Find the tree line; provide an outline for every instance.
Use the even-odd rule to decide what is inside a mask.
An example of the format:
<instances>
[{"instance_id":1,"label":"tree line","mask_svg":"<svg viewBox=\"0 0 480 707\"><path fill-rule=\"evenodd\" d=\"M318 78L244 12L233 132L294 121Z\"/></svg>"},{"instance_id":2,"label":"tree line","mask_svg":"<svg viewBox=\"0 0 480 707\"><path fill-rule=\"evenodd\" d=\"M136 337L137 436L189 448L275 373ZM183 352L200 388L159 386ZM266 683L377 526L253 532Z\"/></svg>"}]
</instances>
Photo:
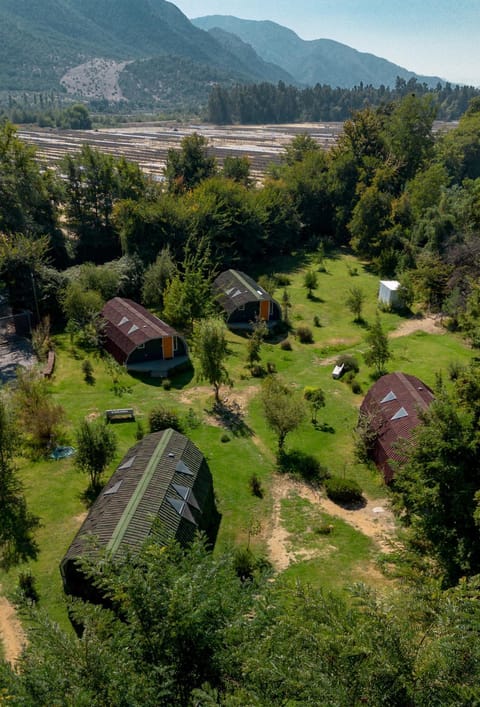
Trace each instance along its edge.
<instances>
[{"instance_id":1,"label":"tree line","mask_svg":"<svg viewBox=\"0 0 480 707\"><path fill-rule=\"evenodd\" d=\"M344 121L351 117L353 112L361 110L367 106L374 108L399 100L412 93L419 97L428 95L432 96L436 105L438 119L447 121L456 120L465 112L471 99L479 96L479 90L473 87L438 83L434 88L413 78L407 80L397 77L396 85L392 87L386 86L375 87L361 83L351 89L318 84L313 87L300 88L280 82L276 85L267 83L249 84L238 84L232 87L217 85L213 87L209 95L207 110L207 121L219 124L248 124L335 121Z\"/></svg>"}]
</instances>

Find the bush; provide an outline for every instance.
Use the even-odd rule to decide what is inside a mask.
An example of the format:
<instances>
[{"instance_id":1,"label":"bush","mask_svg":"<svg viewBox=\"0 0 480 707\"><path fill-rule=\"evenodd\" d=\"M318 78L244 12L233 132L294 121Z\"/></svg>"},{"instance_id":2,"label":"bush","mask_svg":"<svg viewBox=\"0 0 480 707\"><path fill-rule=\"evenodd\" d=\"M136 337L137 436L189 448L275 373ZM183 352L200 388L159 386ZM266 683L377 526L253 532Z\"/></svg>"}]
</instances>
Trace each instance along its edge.
<instances>
[{"instance_id":1,"label":"bush","mask_svg":"<svg viewBox=\"0 0 480 707\"><path fill-rule=\"evenodd\" d=\"M18 587L22 597L29 601L34 603L38 602L39 598L39 594L36 585L36 580L34 576L29 569L24 571L20 572L18 579Z\"/></svg>"},{"instance_id":2,"label":"bush","mask_svg":"<svg viewBox=\"0 0 480 707\"><path fill-rule=\"evenodd\" d=\"M85 359L82 364L82 371L84 375L84 379L87 384L92 385L95 381L93 374L94 369L92 364L89 359Z\"/></svg>"},{"instance_id":3,"label":"bush","mask_svg":"<svg viewBox=\"0 0 480 707\"><path fill-rule=\"evenodd\" d=\"M170 379L168 378L166 378L162 380L162 387L165 391L169 391L171 389L172 385L172 383Z\"/></svg>"},{"instance_id":4,"label":"bush","mask_svg":"<svg viewBox=\"0 0 480 707\"><path fill-rule=\"evenodd\" d=\"M283 452L279 455L278 462L281 471L302 477L304 479L311 482L320 482L329 477L329 473L327 468L321 465L317 458L300 450L295 449L289 452Z\"/></svg>"},{"instance_id":5,"label":"bush","mask_svg":"<svg viewBox=\"0 0 480 707\"><path fill-rule=\"evenodd\" d=\"M167 409L162 406L159 406L151 410L148 420L149 420L149 428L150 432L155 432L170 428L171 428L179 432L183 431L181 422L178 415L175 411Z\"/></svg>"},{"instance_id":6,"label":"bush","mask_svg":"<svg viewBox=\"0 0 480 707\"><path fill-rule=\"evenodd\" d=\"M458 361L450 361L448 365L448 376L451 381L457 380L460 376L466 369L465 365Z\"/></svg>"},{"instance_id":7,"label":"bush","mask_svg":"<svg viewBox=\"0 0 480 707\"><path fill-rule=\"evenodd\" d=\"M296 335L300 341L302 343L306 344L310 344L314 341L313 337L313 333L309 326L302 325L297 327L296 331Z\"/></svg>"},{"instance_id":8,"label":"bush","mask_svg":"<svg viewBox=\"0 0 480 707\"><path fill-rule=\"evenodd\" d=\"M259 378L260 378L264 377L266 372L262 365L258 365L260 364L256 364L250 367L250 369L252 377Z\"/></svg>"},{"instance_id":9,"label":"bush","mask_svg":"<svg viewBox=\"0 0 480 707\"><path fill-rule=\"evenodd\" d=\"M313 319L314 325L316 328L321 327L321 324L320 319L318 315L315 315Z\"/></svg>"},{"instance_id":10,"label":"bush","mask_svg":"<svg viewBox=\"0 0 480 707\"><path fill-rule=\"evenodd\" d=\"M144 425L142 420L137 420L136 423L136 428L135 437L137 441L138 441L142 440L145 434L145 432Z\"/></svg>"},{"instance_id":11,"label":"bush","mask_svg":"<svg viewBox=\"0 0 480 707\"><path fill-rule=\"evenodd\" d=\"M280 273L276 273L275 276L276 282L278 287L286 287L290 286L291 282L291 280L289 276L285 274Z\"/></svg>"},{"instance_id":12,"label":"bush","mask_svg":"<svg viewBox=\"0 0 480 707\"><path fill-rule=\"evenodd\" d=\"M230 437L228 434L224 433L225 434L222 434L220 439L222 443L227 443L230 441Z\"/></svg>"},{"instance_id":13,"label":"bush","mask_svg":"<svg viewBox=\"0 0 480 707\"><path fill-rule=\"evenodd\" d=\"M352 379L350 385L351 389L354 394L361 394L362 392L362 388L360 384L356 379Z\"/></svg>"},{"instance_id":14,"label":"bush","mask_svg":"<svg viewBox=\"0 0 480 707\"><path fill-rule=\"evenodd\" d=\"M270 361L269 360L266 364L267 374L275 374L277 371L276 365L274 362Z\"/></svg>"},{"instance_id":15,"label":"bush","mask_svg":"<svg viewBox=\"0 0 480 707\"><path fill-rule=\"evenodd\" d=\"M352 371L359 373L359 367L358 360L353 356L349 354L341 354L336 361L336 365L341 366L343 363L345 372Z\"/></svg>"},{"instance_id":16,"label":"bush","mask_svg":"<svg viewBox=\"0 0 480 707\"><path fill-rule=\"evenodd\" d=\"M253 495L259 498L263 498L263 489L261 483L256 474L252 474L249 480L249 487Z\"/></svg>"},{"instance_id":17,"label":"bush","mask_svg":"<svg viewBox=\"0 0 480 707\"><path fill-rule=\"evenodd\" d=\"M333 501L341 504L348 503L357 503L363 500L362 490L356 481L347 478L331 477L325 481L325 489L328 497Z\"/></svg>"},{"instance_id":18,"label":"bush","mask_svg":"<svg viewBox=\"0 0 480 707\"><path fill-rule=\"evenodd\" d=\"M201 420L192 408L190 407L185 417L185 426L189 429L197 429L201 424Z\"/></svg>"},{"instance_id":19,"label":"bush","mask_svg":"<svg viewBox=\"0 0 480 707\"><path fill-rule=\"evenodd\" d=\"M287 338L285 339L284 339L280 342L280 346L281 350L286 351L291 351L292 349L292 345L289 339Z\"/></svg>"}]
</instances>

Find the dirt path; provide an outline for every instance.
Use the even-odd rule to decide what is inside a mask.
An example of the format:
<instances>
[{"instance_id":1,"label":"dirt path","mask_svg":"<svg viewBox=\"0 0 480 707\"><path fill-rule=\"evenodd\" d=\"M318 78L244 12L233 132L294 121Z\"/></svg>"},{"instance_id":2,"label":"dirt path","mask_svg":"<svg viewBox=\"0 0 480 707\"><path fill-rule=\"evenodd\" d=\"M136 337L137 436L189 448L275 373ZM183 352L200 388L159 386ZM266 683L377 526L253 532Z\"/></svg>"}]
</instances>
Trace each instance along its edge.
<instances>
[{"instance_id":1,"label":"dirt path","mask_svg":"<svg viewBox=\"0 0 480 707\"><path fill-rule=\"evenodd\" d=\"M289 550L289 534L282 525L281 518L281 504L292 492L307 500L322 511L334 517L340 518L373 540L377 547L384 552L391 551L390 541L393 537L395 527L393 515L386 505L386 499L373 501L368 498L365 507L353 510L342 508L308 486L285 476L277 475L274 479L272 490L273 504L271 530L267 542L271 562L278 571L286 569L293 560L295 555Z\"/></svg>"},{"instance_id":2,"label":"dirt path","mask_svg":"<svg viewBox=\"0 0 480 707\"><path fill-rule=\"evenodd\" d=\"M13 665L19 657L26 642L26 637L13 605L4 597L0 597L0 638L4 649L5 659Z\"/></svg>"},{"instance_id":3,"label":"dirt path","mask_svg":"<svg viewBox=\"0 0 480 707\"><path fill-rule=\"evenodd\" d=\"M389 338L396 338L408 335L417 331L421 331L433 334L441 334L445 332L438 317L430 316L424 317L416 317L402 322L398 328L389 334Z\"/></svg>"}]
</instances>

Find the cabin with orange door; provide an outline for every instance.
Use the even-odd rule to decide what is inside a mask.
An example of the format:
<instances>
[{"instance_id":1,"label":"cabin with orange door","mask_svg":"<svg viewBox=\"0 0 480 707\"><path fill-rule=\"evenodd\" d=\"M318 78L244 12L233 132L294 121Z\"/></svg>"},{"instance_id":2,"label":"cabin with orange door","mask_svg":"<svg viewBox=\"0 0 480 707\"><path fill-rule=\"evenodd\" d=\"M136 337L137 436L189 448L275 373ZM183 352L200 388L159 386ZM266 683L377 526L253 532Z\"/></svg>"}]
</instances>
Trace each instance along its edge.
<instances>
[{"instance_id":1,"label":"cabin with orange door","mask_svg":"<svg viewBox=\"0 0 480 707\"><path fill-rule=\"evenodd\" d=\"M145 373L155 377L165 377L173 370L188 363L189 359L187 345L182 336L170 326L154 315L139 304L126 298L116 297L106 303L101 313L104 323L104 347L121 365L125 365L130 372Z\"/></svg>"},{"instance_id":2,"label":"cabin with orange door","mask_svg":"<svg viewBox=\"0 0 480 707\"><path fill-rule=\"evenodd\" d=\"M227 326L232 329L249 329L258 320L263 320L270 328L280 321L282 317L280 304L272 298L270 294L250 277L241 271L231 269L222 273L215 279L213 284L215 297L226 316Z\"/></svg>"}]
</instances>

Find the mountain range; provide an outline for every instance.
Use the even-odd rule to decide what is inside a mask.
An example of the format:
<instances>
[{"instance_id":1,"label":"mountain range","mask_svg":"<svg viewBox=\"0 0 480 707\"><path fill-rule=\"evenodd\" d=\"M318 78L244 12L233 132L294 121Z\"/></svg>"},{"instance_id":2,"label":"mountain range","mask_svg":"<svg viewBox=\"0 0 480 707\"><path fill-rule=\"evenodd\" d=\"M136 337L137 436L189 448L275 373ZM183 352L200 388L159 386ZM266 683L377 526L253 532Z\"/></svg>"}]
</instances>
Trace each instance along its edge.
<instances>
[{"instance_id":1,"label":"mountain range","mask_svg":"<svg viewBox=\"0 0 480 707\"><path fill-rule=\"evenodd\" d=\"M230 85L240 82L279 82L303 86L319 83L348 88L356 84L394 85L397 76L407 79L414 77L433 86L440 80L435 77L421 77L375 56L361 53L334 41L323 39L306 42L290 30L272 22L256 22L221 16L204 17L191 21L173 4L164 0L17 0L0 0L0 94L23 92L63 91L76 97L88 99L126 100L137 106L161 106L169 108L179 105L193 107L205 102L212 84Z\"/></svg>"}]
</instances>

